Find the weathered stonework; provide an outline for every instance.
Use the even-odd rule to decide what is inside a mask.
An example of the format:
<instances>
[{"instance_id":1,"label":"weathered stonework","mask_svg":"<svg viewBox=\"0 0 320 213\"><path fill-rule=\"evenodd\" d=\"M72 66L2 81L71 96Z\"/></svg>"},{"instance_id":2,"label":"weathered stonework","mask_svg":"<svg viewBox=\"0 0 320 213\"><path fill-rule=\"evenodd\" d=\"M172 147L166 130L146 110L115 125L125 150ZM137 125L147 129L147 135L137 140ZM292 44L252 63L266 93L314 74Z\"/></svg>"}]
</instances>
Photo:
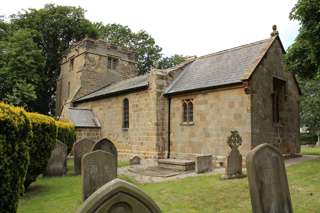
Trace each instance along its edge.
<instances>
[{"instance_id":1,"label":"weathered stonework","mask_svg":"<svg viewBox=\"0 0 320 213\"><path fill-rule=\"evenodd\" d=\"M282 50L278 39L271 47L253 75L249 85L250 85L252 106L251 110L252 118L252 140L251 138L252 143L251 148L263 143L268 143L273 144L279 148L282 153L290 154L300 152L299 137L299 92L297 88L297 85L293 76L287 69L284 61L283 60ZM286 81L286 90L287 94L284 101L280 103L280 123L278 124L273 123L272 108L273 77L275 77Z\"/></svg>"},{"instance_id":2,"label":"weathered stonework","mask_svg":"<svg viewBox=\"0 0 320 213\"><path fill-rule=\"evenodd\" d=\"M101 137L101 132L100 128L90 128L76 127L76 132L75 130L76 136L76 141L78 141L85 138L95 141L98 141Z\"/></svg>"},{"instance_id":3,"label":"weathered stonework","mask_svg":"<svg viewBox=\"0 0 320 213\"><path fill-rule=\"evenodd\" d=\"M179 158L191 158L201 154L211 154L215 156L226 156L229 150L229 148L225 141L232 129L237 129L242 137L244 142L240 149L240 151L244 154L250 150L251 146L251 115L250 110L251 106L250 101L250 97L245 92L243 87L239 86L225 90L222 89L192 93L192 94L176 96L172 98L171 109L171 156ZM190 125L182 124L182 104L184 99L192 99L194 108L194 122Z\"/></svg>"}]
</instances>

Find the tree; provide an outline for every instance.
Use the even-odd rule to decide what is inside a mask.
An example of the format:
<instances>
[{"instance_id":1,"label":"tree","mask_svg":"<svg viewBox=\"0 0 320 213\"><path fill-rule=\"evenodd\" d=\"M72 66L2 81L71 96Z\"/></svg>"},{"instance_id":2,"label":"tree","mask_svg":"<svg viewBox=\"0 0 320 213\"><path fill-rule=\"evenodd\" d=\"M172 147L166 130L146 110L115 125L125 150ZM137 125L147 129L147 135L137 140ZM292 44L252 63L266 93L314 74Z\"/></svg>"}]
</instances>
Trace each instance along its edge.
<instances>
[{"instance_id":1,"label":"tree","mask_svg":"<svg viewBox=\"0 0 320 213\"><path fill-rule=\"evenodd\" d=\"M96 23L95 25L99 32L99 36L109 43L134 50L137 54L137 65L140 73L142 74L149 71L157 62L161 57L161 53L162 49L156 44L154 39L145 31L133 32L128 26L124 26L119 24L110 24L104 25L101 23Z\"/></svg>"},{"instance_id":2,"label":"tree","mask_svg":"<svg viewBox=\"0 0 320 213\"><path fill-rule=\"evenodd\" d=\"M300 84L302 89L303 89L303 95L301 101L302 106L301 117L302 125L308 128L308 130L318 135L318 139L320 136L320 76L318 76L311 80L300 80ZM320 139L317 140L320 141Z\"/></svg>"},{"instance_id":3,"label":"tree","mask_svg":"<svg viewBox=\"0 0 320 213\"><path fill-rule=\"evenodd\" d=\"M300 21L300 26L299 33L294 43L289 47L286 59L289 70L299 75L300 86L302 90L303 96L301 100L301 124L306 127L311 131L320 133L320 59L320 0L299 0L290 13L290 19Z\"/></svg>"},{"instance_id":4,"label":"tree","mask_svg":"<svg viewBox=\"0 0 320 213\"><path fill-rule=\"evenodd\" d=\"M299 30L299 34L296 39L294 43L288 50L287 56L288 68L295 73L297 73L300 77L305 78L312 78L316 76L320 71L320 0L299 0L292 10L290 14L290 19L299 21L301 26Z\"/></svg>"},{"instance_id":5,"label":"tree","mask_svg":"<svg viewBox=\"0 0 320 213\"><path fill-rule=\"evenodd\" d=\"M180 55L176 54L170 57L165 57L161 58L159 62L158 63L157 68L160 69L165 69L173 67L183 62L187 59L187 57Z\"/></svg>"},{"instance_id":6,"label":"tree","mask_svg":"<svg viewBox=\"0 0 320 213\"><path fill-rule=\"evenodd\" d=\"M36 87L37 101L33 103L32 108L36 111L47 114L52 113L53 115L55 105L54 96L56 88L56 81L60 71L60 67L59 62L61 61L64 51L69 48L72 43L80 40L87 36L94 38L97 38L97 31L93 24L84 17L85 12L81 7L58 6L52 4L48 4L43 8L38 10L36 9L29 9L15 15L11 15L11 22L14 29L27 29L36 32L33 40L41 50L43 55L45 58L45 63L43 69L37 73L40 77L40 82Z\"/></svg>"},{"instance_id":7,"label":"tree","mask_svg":"<svg viewBox=\"0 0 320 213\"><path fill-rule=\"evenodd\" d=\"M36 98L35 86L39 84L40 80L40 76L39 73L43 70L45 59L42 54L42 52L33 41L33 36L37 33L29 30L18 30L11 32L7 32L7 35L0 40L0 82L1 80L0 89L0 100L5 101L11 104L27 107L31 105Z\"/></svg>"}]
</instances>

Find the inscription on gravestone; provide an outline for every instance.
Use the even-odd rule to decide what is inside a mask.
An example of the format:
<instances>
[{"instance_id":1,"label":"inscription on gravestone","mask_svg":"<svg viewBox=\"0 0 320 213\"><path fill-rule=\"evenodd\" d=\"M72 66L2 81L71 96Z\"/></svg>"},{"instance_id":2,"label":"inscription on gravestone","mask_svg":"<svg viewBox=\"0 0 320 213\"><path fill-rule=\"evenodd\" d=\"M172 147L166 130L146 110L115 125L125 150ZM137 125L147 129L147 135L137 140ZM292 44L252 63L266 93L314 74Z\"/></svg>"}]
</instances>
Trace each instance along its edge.
<instances>
[{"instance_id":1,"label":"inscription on gravestone","mask_svg":"<svg viewBox=\"0 0 320 213\"><path fill-rule=\"evenodd\" d=\"M66 166L67 156L67 146L63 143L57 139L55 147L51 154L46 170L44 174L46 176L61 176L65 175L67 170Z\"/></svg>"},{"instance_id":2,"label":"inscription on gravestone","mask_svg":"<svg viewBox=\"0 0 320 213\"><path fill-rule=\"evenodd\" d=\"M87 139L82 139L74 144L73 148L74 154L74 171L76 175L80 174L81 172L81 159L83 155L90 152L92 148L93 144L94 146L94 141Z\"/></svg>"},{"instance_id":3,"label":"inscription on gravestone","mask_svg":"<svg viewBox=\"0 0 320 213\"><path fill-rule=\"evenodd\" d=\"M103 185L117 177L117 169L115 160L115 156L102 150L98 150L85 154L82 159L82 178L83 196L83 200L87 199L91 194Z\"/></svg>"},{"instance_id":4,"label":"inscription on gravestone","mask_svg":"<svg viewBox=\"0 0 320 213\"><path fill-rule=\"evenodd\" d=\"M160 213L161 211L155 202L147 195L142 191L132 184L120 179L114 179L101 187L88 198L80 207L76 213Z\"/></svg>"},{"instance_id":5,"label":"inscription on gravestone","mask_svg":"<svg viewBox=\"0 0 320 213\"><path fill-rule=\"evenodd\" d=\"M92 151L101 150L105 151L106 152L110 153L114 155L116 160L116 167L117 165L118 155L117 150L115 146L111 141L106 138L102 139L94 144L92 148Z\"/></svg>"},{"instance_id":6,"label":"inscription on gravestone","mask_svg":"<svg viewBox=\"0 0 320 213\"><path fill-rule=\"evenodd\" d=\"M286 171L283 158L280 152L276 148L269 144L263 144L258 146L254 149L249 152L246 161L248 177L253 213L291 213L293 212Z\"/></svg>"}]
</instances>

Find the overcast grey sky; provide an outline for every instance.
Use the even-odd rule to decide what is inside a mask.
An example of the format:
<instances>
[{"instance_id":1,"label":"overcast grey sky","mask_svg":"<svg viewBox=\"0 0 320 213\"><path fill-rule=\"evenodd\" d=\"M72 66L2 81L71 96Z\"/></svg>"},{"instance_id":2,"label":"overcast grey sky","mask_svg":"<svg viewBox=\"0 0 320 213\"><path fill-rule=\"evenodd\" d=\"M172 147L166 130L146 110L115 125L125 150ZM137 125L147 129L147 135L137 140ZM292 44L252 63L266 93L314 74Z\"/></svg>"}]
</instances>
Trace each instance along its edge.
<instances>
[{"instance_id":1,"label":"overcast grey sky","mask_svg":"<svg viewBox=\"0 0 320 213\"><path fill-rule=\"evenodd\" d=\"M129 26L133 31L145 30L154 37L158 45L162 47L165 55L181 54L186 55L203 55L236 46L267 38L270 36L272 24L277 24L283 44L286 48L292 44L298 32L299 26L297 22L290 21L288 17L291 10L297 0L197 0L127 0L28 0L1 0L0 15L9 15L28 8L41 8L47 3L52 3L63 5L82 6L86 11L86 17L91 21L107 23L118 23Z\"/></svg>"}]
</instances>

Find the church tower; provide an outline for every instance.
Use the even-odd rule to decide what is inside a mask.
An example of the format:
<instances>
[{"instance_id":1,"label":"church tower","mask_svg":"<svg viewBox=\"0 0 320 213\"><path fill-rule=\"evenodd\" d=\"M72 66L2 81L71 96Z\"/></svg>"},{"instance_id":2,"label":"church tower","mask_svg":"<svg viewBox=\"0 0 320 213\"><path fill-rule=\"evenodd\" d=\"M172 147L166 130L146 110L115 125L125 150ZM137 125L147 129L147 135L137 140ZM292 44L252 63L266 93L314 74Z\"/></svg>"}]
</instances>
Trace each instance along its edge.
<instances>
[{"instance_id":1,"label":"church tower","mask_svg":"<svg viewBox=\"0 0 320 213\"><path fill-rule=\"evenodd\" d=\"M85 38L85 39L75 44L69 49L65 53L61 62L61 70L60 75L57 81L56 96L56 115L60 116L67 108L72 107L72 101L76 100L81 97L116 82L133 77L138 75L138 71L136 67L136 56L135 52L127 49L114 46L109 44L102 40L96 40Z\"/></svg>"}]
</instances>

